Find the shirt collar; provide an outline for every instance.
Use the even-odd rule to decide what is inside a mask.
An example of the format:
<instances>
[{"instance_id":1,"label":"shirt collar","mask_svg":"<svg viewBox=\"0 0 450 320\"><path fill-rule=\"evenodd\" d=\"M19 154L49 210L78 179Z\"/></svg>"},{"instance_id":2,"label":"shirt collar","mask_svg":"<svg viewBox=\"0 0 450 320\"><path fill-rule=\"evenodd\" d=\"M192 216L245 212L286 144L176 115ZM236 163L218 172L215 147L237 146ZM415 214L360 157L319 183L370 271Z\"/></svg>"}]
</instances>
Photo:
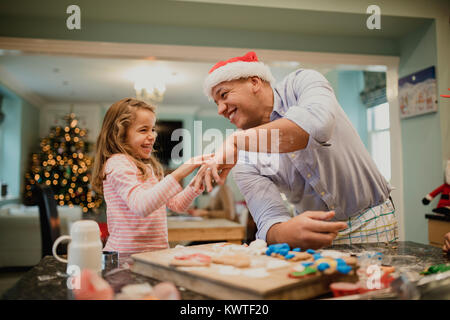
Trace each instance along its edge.
<instances>
[{"instance_id":1,"label":"shirt collar","mask_svg":"<svg viewBox=\"0 0 450 320\"><path fill-rule=\"evenodd\" d=\"M275 88L273 86L272 88L274 101L273 102L273 110L271 113L270 117L270 121L273 121L282 117L282 103L278 94Z\"/></svg>"}]
</instances>

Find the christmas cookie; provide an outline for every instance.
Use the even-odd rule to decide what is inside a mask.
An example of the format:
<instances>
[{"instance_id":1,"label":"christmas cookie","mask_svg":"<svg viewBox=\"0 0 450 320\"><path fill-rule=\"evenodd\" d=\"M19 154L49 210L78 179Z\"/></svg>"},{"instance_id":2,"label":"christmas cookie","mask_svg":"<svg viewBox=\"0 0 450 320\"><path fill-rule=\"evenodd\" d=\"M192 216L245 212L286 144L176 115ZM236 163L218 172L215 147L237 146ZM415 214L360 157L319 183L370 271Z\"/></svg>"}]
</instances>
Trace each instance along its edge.
<instances>
[{"instance_id":1,"label":"christmas cookie","mask_svg":"<svg viewBox=\"0 0 450 320\"><path fill-rule=\"evenodd\" d=\"M291 250L290 246L286 243L281 243L283 244L278 244L270 245L267 249L266 251L266 255L281 259L289 260L295 262L297 261L301 261L312 260L313 256L309 253L305 252L301 252L301 248L295 248Z\"/></svg>"},{"instance_id":2,"label":"christmas cookie","mask_svg":"<svg viewBox=\"0 0 450 320\"><path fill-rule=\"evenodd\" d=\"M288 260L295 262L300 261L312 261L313 257L312 255L306 252L301 252L291 251L288 253L293 255L293 257Z\"/></svg>"},{"instance_id":3,"label":"christmas cookie","mask_svg":"<svg viewBox=\"0 0 450 320\"><path fill-rule=\"evenodd\" d=\"M246 268L250 266L251 262L250 258L246 255L238 254L231 254L229 255L224 255L216 256L212 258L212 262L218 264L230 265L235 267L242 268Z\"/></svg>"},{"instance_id":4,"label":"christmas cookie","mask_svg":"<svg viewBox=\"0 0 450 320\"><path fill-rule=\"evenodd\" d=\"M211 262L211 257L207 255L199 253L194 253L196 254L179 255L175 256L170 263L171 266L180 266L187 267L191 266L195 267L204 266L209 266Z\"/></svg>"},{"instance_id":5,"label":"christmas cookie","mask_svg":"<svg viewBox=\"0 0 450 320\"><path fill-rule=\"evenodd\" d=\"M310 266L303 268L303 271L291 271L288 275L289 277L294 278L303 278L311 276L313 276L317 273L317 269L311 266Z\"/></svg>"},{"instance_id":6,"label":"christmas cookie","mask_svg":"<svg viewBox=\"0 0 450 320\"><path fill-rule=\"evenodd\" d=\"M325 274L332 274L337 271L337 266L338 264L336 260L331 258L323 258L322 256L322 258L315 260L314 265L319 271Z\"/></svg>"},{"instance_id":7,"label":"christmas cookie","mask_svg":"<svg viewBox=\"0 0 450 320\"><path fill-rule=\"evenodd\" d=\"M358 261L356 257L351 257L351 256L349 257L344 257L342 258L346 263L347 264L353 267L355 267L358 263Z\"/></svg>"}]
</instances>

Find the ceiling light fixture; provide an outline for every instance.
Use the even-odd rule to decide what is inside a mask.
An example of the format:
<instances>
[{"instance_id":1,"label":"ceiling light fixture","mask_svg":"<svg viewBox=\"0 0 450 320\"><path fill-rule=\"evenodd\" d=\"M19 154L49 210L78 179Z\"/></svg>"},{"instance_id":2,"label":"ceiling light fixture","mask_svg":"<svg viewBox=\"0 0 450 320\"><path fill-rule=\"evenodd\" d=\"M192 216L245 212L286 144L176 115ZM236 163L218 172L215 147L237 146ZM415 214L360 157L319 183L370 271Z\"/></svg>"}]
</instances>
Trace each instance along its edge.
<instances>
[{"instance_id":1,"label":"ceiling light fixture","mask_svg":"<svg viewBox=\"0 0 450 320\"><path fill-rule=\"evenodd\" d=\"M141 80L136 80L134 84L134 88L136 93L136 99L142 100L146 102L155 104L160 102L163 100L166 89L165 84L162 82L155 81L150 79L139 79Z\"/></svg>"},{"instance_id":2,"label":"ceiling light fixture","mask_svg":"<svg viewBox=\"0 0 450 320\"><path fill-rule=\"evenodd\" d=\"M163 99L166 91L166 84L170 79L170 70L162 65L155 65L147 66L143 65L128 71L126 77L133 81L136 95L136 98L152 104L160 103Z\"/></svg>"}]
</instances>

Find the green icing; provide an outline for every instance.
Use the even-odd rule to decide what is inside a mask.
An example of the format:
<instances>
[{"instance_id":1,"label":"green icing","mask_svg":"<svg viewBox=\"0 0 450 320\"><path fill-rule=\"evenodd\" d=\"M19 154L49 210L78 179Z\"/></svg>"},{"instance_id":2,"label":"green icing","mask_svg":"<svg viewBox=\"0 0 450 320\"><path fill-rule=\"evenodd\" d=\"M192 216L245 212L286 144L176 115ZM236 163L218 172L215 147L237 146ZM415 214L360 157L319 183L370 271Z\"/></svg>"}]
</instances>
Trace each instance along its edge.
<instances>
[{"instance_id":1,"label":"green icing","mask_svg":"<svg viewBox=\"0 0 450 320\"><path fill-rule=\"evenodd\" d=\"M449 271L450 269L450 264L437 264L439 265L435 265L431 266L421 273L421 274L426 275L432 274Z\"/></svg>"},{"instance_id":2,"label":"green icing","mask_svg":"<svg viewBox=\"0 0 450 320\"><path fill-rule=\"evenodd\" d=\"M317 270L315 268L311 267L306 267L303 271L299 272L292 272L292 275L296 277L302 276L310 274L313 274L317 272Z\"/></svg>"}]
</instances>

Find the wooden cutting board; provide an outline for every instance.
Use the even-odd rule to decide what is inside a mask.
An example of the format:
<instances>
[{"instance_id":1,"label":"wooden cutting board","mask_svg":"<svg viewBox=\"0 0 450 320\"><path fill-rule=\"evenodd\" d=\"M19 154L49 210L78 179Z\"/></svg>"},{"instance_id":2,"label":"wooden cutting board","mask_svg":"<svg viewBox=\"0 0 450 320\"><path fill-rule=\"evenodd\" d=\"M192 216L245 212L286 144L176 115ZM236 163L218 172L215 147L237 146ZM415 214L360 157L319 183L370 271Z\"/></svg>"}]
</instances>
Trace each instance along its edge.
<instances>
[{"instance_id":1,"label":"wooden cutting board","mask_svg":"<svg viewBox=\"0 0 450 320\"><path fill-rule=\"evenodd\" d=\"M173 267L169 265L174 255L180 253L179 249L168 249L159 251L149 252L131 255L135 262L130 269L134 272L162 281L170 281L177 285L213 298L220 299L240 300L251 299L309 299L325 294L330 291L329 284L336 281L357 282L356 275L335 274L331 275L315 275L307 278L299 279L288 278L288 274L293 266L300 262L289 262L290 265L267 271L269 276L261 278L256 278L243 275L231 275L221 274L218 270L222 265L212 263L209 267ZM186 248L206 254L213 252L213 243L204 245L190 246ZM276 259L268 256L267 259Z\"/></svg>"}]
</instances>

